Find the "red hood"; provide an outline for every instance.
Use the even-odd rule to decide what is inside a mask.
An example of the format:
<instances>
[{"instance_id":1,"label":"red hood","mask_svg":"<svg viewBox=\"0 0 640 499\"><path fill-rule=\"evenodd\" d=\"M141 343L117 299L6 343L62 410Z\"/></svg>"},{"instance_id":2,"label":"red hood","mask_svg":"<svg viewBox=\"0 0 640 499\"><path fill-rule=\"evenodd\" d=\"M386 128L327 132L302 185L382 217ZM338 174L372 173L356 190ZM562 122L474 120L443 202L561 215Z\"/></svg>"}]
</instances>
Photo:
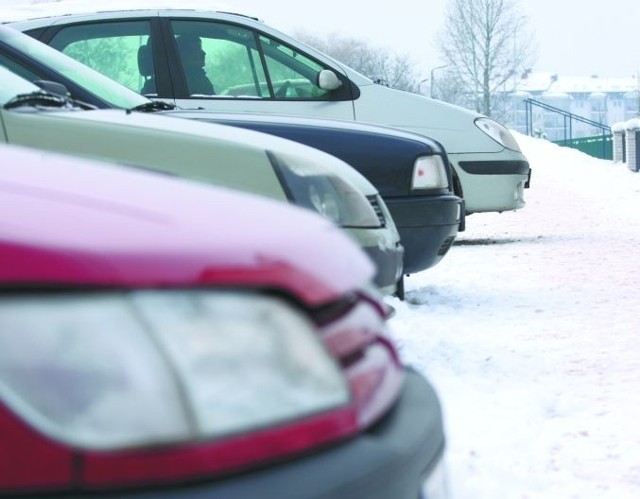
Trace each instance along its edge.
<instances>
[{"instance_id":1,"label":"red hood","mask_svg":"<svg viewBox=\"0 0 640 499\"><path fill-rule=\"evenodd\" d=\"M368 283L374 275L373 265L355 243L339 229L315 214L294 206L227 189L217 188L129 168L102 165L42 152L12 147L1 147L2 166L0 180L0 283L8 284L117 286L122 287L184 287L221 284L282 287L311 305L329 301Z\"/></svg>"}]
</instances>

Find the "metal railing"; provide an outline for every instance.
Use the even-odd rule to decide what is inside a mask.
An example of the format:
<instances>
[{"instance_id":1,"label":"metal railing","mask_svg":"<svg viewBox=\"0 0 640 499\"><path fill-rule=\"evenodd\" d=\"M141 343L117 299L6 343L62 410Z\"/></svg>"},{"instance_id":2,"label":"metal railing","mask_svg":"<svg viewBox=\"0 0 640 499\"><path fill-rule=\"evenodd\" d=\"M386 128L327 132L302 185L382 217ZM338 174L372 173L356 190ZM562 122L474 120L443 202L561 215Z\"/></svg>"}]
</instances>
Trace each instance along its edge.
<instances>
[{"instance_id":1,"label":"metal railing","mask_svg":"<svg viewBox=\"0 0 640 499\"><path fill-rule=\"evenodd\" d=\"M525 99L526 127L526 131L527 135L533 135L534 130L533 123L533 108L536 107L563 117L563 125L564 138L553 142L563 145L575 148L594 156L604 159L612 159L612 133L610 127L603 124L549 105L543 102L532 99ZM573 138L573 122L580 122L591 126L600 131L599 135L589 137Z\"/></svg>"}]
</instances>

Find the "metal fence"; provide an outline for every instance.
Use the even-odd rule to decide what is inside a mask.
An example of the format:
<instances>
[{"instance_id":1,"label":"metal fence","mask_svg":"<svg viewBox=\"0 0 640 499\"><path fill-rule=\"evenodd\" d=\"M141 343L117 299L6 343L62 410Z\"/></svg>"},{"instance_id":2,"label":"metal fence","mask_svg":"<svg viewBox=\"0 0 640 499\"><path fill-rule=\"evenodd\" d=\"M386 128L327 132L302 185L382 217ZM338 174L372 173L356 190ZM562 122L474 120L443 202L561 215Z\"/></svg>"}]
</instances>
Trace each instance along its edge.
<instances>
[{"instance_id":1,"label":"metal fence","mask_svg":"<svg viewBox=\"0 0 640 499\"><path fill-rule=\"evenodd\" d=\"M613 160L613 138L612 134L605 134L596 136L586 137L555 141L553 142L559 145L573 148L600 159Z\"/></svg>"},{"instance_id":2,"label":"metal fence","mask_svg":"<svg viewBox=\"0 0 640 499\"><path fill-rule=\"evenodd\" d=\"M533 119L534 115L533 108L538 108L562 118L563 122L563 138L554 140L556 144L574 148L601 159L612 159L613 155L612 132L609 126L597 122L549 105L543 102L532 99L525 99L526 127L526 131L527 135L534 135ZM586 137L573 138L573 126L574 122L579 122L587 124L594 128L599 134Z\"/></svg>"}]
</instances>

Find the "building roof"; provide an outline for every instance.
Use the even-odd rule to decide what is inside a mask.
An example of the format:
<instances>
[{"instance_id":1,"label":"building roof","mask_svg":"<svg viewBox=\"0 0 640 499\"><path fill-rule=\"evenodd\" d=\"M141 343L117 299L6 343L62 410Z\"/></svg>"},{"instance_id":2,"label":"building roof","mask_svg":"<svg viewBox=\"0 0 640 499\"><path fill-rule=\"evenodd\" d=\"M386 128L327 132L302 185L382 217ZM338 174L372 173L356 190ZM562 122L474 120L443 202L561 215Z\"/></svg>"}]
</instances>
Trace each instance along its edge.
<instances>
[{"instance_id":1,"label":"building roof","mask_svg":"<svg viewBox=\"0 0 640 499\"><path fill-rule=\"evenodd\" d=\"M640 83L637 77L619 78L602 78L595 76L566 76L553 73L543 72L537 73L530 73L518 82L516 90L522 92L537 93L546 92L555 94L596 93L623 93L640 90Z\"/></svg>"}]
</instances>

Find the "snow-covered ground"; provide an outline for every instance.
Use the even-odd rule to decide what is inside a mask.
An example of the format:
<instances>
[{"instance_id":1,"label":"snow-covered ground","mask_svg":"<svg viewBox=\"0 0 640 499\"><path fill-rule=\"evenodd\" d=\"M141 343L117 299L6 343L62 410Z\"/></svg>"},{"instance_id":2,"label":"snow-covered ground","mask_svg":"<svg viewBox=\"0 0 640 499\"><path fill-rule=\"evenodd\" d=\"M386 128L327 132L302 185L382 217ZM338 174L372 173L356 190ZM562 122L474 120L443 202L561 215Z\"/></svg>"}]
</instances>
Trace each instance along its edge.
<instances>
[{"instance_id":1,"label":"snow-covered ground","mask_svg":"<svg viewBox=\"0 0 640 499\"><path fill-rule=\"evenodd\" d=\"M447 459L451 499L639 499L640 489L640 173L632 173L624 165L601 160L537 139L516 135L533 168L532 187L526 192L527 206L522 210L501 214L476 214L467 218L467 229L438 266L407 278L407 301L387 298L397 311L390 323L404 359L426 375L436 387L443 405L448 441ZM0 6L37 3L41 0L0 0Z\"/></svg>"},{"instance_id":2,"label":"snow-covered ground","mask_svg":"<svg viewBox=\"0 0 640 499\"><path fill-rule=\"evenodd\" d=\"M428 376L441 396L448 439L448 472L452 499L564 499L573 498L640 499L640 173L631 172L624 164L598 160L577 151L521 135L516 136L533 169L531 188L526 193L527 207L512 213L471 215L450 252L436 267L407 278L407 300L387 299L398 311L390 323L405 361Z\"/></svg>"}]
</instances>

